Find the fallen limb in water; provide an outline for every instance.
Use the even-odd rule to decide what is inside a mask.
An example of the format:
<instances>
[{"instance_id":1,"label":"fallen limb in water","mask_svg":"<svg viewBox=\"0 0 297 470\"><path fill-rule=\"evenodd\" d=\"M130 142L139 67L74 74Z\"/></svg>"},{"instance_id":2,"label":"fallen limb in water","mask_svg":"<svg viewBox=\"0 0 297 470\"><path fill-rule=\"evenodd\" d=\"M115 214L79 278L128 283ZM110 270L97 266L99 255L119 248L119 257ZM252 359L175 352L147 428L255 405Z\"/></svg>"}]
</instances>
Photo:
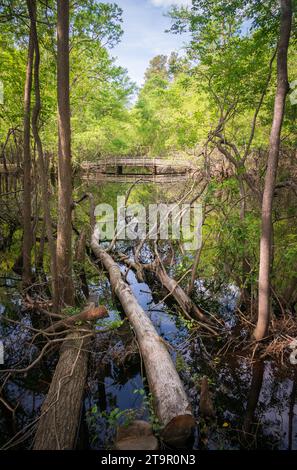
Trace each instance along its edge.
<instances>
[{"instance_id":1,"label":"fallen limb in water","mask_svg":"<svg viewBox=\"0 0 297 470\"><path fill-rule=\"evenodd\" d=\"M196 306L190 298L180 286L177 281L170 277L163 266L158 264L153 268L153 272L156 276L159 281L173 297L181 308L183 312L187 317L195 319L201 321L207 321L205 314Z\"/></svg>"},{"instance_id":2,"label":"fallen limb in water","mask_svg":"<svg viewBox=\"0 0 297 470\"><path fill-rule=\"evenodd\" d=\"M121 253L119 256L120 261L124 262L127 266L136 272L136 276L139 282L144 282L145 271L149 271L154 274L163 287L169 292L167 297L172 296L180 307L185 317L189 319L198 321L200 325L209 331L214 335L218 334L210 319L205 314L202 310L198 308L185 291L180 286L178 282L169 276L157 253L157 258L154 262L147 264L142 264L138 259L138 254L135 254L137 260L132 261L125 255Z\"/></svg>"},{"instance_id":3,"label":"fallen limb in water","mask_svg":"<svg viewBox=\"0 0 297 470\"><path fill-rule=\"evenodd\" d=\"M116 259L125 264L126 266L134 271L136 275L138 282L143 283L145 282L145 271L153 270L155 265L155 263L145 264L140 263L139 261L135 261L131 260L128 256L123 253L120 252L116 254Z\"/></svg>"},{"instance_id":4,"label":"fallen limb in water","mask_svg":"<svg viewBox=\"0 0 297 470\"><path fill-rule=\"evenodd\" d=\"M84 327L84 331L75 330L67 335L61 347L60 356L50 387L49 391L41 409L41 413L34 442L34 450L56 450L71 449L75 448L76 442L76 438L79 425L81 409L87 373L87 368L89 352L88 350L93 334L89 325ZM98 314L103 308L94 309L93 305L80 314L83 318L90 320L98 319ZM55 323L54 329L65 325L65 320Z\"/></svg>"},{"instance_id":5,"label":"fallen limb in water","mask_svg":"<svg viewBox=\"0 0 297 470\"><path fill-rule=\"evenodd\" d=\"M66 317L56 322L48 328L43 331L46 333L51 333L63 330L64 329L68 329L78 324L84 323L90 321L94 321L107 316L108 314L106 307L104 306L95 307L95 303L90 303L86 309L78 314L71 316Z\"/></svg>"},{"instance_id":6,"label":"fallen limb in water","mask_svg":"<svg viewBox=\"0 0 297 470\"><path fill-rule=\"evenodd\" d=\"M120 301L125 312L135 332L139 346L140 352L144 362L147 377L150 390L152 394L156 413L162 427L162 438L167 442L173 445L178 445L186 440L190 435L195 422L192 414L190 405L181 381L166 347L156 331L152 323L140 305L139 305L127 283L123 280L120 268L110 255L101 249L94 235L93 234L91 245L93 251L95 255L101 262L108 272L112 289Z\"/></svg>"},{"instance_id":7,"label":"fallen limb in water","mask_svg":"<svg viewBox=\"0 0 297 470\"><path fill-rule=\"evenodd\" d=\"M214 335L218 334L215 327L209 319L195 304L186 293L175 280L168 275L164 267L158 265L152 270L161 284L165 287L169 294L168 295L173 297L177 303L181 308L184 315L190 320L196 320L201 326L209 331Z\"/></svg>"}]
</instances>

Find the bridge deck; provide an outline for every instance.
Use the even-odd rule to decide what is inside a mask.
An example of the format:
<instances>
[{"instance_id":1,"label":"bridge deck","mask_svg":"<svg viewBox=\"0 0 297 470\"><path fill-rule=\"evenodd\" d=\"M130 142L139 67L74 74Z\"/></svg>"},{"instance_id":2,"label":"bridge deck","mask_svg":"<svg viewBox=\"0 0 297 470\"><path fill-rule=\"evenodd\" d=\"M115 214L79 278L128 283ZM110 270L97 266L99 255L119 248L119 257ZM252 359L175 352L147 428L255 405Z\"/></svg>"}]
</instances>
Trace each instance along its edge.
<instances>
[{"instance_id":1,"label":"bridge deck","mask_svg":"<svg viewBox=\"0 0 297 470\"><path fill-rule=\"evenodd\" d=\"M19 172L21 172L21 168L18 165L14 164L7 163L6 166L6 168L4 164L0 164L0 174L15 174Z\"/></svg>"},{"instance_id":2,"label":"bridge deck","mask_svg":"<svg viewBox=\"0 0 297 470\"><path fill-rule=\"evenodd\" d=\"M94 182L125 183L133 183L138 182L139 184L152 182L152 183L175 184L184 181L188 179L187 173L174 175L175 174L162 174L156 175L152 174L142 175L133 174L135 175L127 174L120 175L112 174L106 174L94 172L94 173L82 175L82 179L90 183Z\"/></svg>"},{"instance_id":3,"label":"bridge deck","mask_svg":"<svg viewBox=\"0 0 297 470\"><path fill-rule=\"evenodd\" d=\"M159 158L137 157L133 158L115 157L116 158L111 158L100 160L96 162L83 162L80 167L85 170L99 169L109 167L135 167L133 168L141 167L154 168L152 167L173 168L183 168L186 170L194 168L193 164L187 160L177 158L173 160L171 159Z\"/></svg>"}]
</instances>

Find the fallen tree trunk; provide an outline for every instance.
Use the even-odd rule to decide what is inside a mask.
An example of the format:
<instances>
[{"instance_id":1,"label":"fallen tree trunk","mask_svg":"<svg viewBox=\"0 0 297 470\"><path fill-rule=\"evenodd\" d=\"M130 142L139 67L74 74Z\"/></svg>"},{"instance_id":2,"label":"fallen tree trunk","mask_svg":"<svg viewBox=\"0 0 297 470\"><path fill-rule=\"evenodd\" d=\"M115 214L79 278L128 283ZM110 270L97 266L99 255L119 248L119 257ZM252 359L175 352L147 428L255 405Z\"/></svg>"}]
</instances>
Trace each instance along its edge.
<instances>
[{"instance_id":1,"label":"fallen tree trunk","mask_svg":"<svg viewBox=\"0 0 297 470\"><path fill-rule=\"evenodd\" d=\"M133 261L129 259L129 257L124 254L120 253L119 252L117 259L118 259L131 269L135 272L138 282L143 283L145 282L144 274L143 269L143 265L139 264L141 263L133 262Z\"/></svg>"},{"instance_id":2,"label":"fallen tree trunk","mask_svg":"<svg viewBox=\"0 0 297 470\"><path fill-rule=\"evenodd\" d=\"M62 345L60 352L60 356L50 387L49 391L41 409L41 413L34 442L34 450L56 450L71 449L75 448L84 391L87 374L88 357L89 353L88 349L93 335L90 326L87 325L69 333L66 337ZM95 309L94 306L79 314L90 320L98 317L98 313L102 308ZM65 326L69 327L68 321L61 320L51 327L55 331ZM71 317L68 320L75 318Z\"/></svg>"},{"instance_id":3,"label":"fallen tree trunk","mask_svg":"<svg viewBox=\"0 0 297 470\"><path fill-rule=\"evenodd\" d=\"M158 265L152 269L159 281L167 290L173 297L186 315L197 320L202 321L208 321L207 317L194 303L187 294L174 279L169 276L166 271L162 266Z\"/></svg>"},{"instance_id":4,"label":"fallen tree trunk","mask_svg":"<svg viewBox=\"0 0 297 470\"><path fill-rule=\"evenodd\" d=\"M124 310L135 332L144 363L149 386L153 399L155 410L162 428L161 436L163 440L173 445L178 445L185 441L190 435L195 424L190 405L179 376L175 368L164 342L160 338L150 320L135 298L128 284L124 281L119 267L110 255L100 248L94 235L93 234L91 245L93 251L95 255L101 262L108 272L112 288L121 303Z\"/></svg>"},{"instance_id":5,"label":"fallen tree trunk","mask_svg":"<svg viewBox=\"0 0 297 470\"><path fill-rule=\"evenodd\" d=\"M159 265L155 265L152 269L160 283L165 287L169 294L169 295L173 297L177 303L181 308L183 313L189 320L193 319L199 322L199 324L209 331L214 335L218 334L214 326L211 321L195 304L190 298L186 292L181 288L177 281L176 281L168 275L164 267Z\"/></svg>"},{"instance_id":6,"label":"fallen tree trunk","mask_svg":"<svg viewBox=\"0 0 297 470\"><path fill-rule=\"evenodd\" d=\"M211 321L195 304L184 290L180 286L177 281L176 281L168 275L164 267L156 261L148 264L142 264L138 261L131 261L125 254L120 254L119 259L129 267L135 271L138 282L144 282L145 271L149 271L153 273L161 284L168 292L168 296L172 296L181 308L183 313L189 320L193 319L199 321L200 325L215 335L217 335L215 328Z\"/></svg>"},{"instance_id":7,"label":"fallen tree trunk","mask_svg":"<svg viewBox=\"0 0 297 470\"><path fill-rule=\"evenodd\" d=\"M75 261L74 266L78 273L78 276L80 280L80 286L83 293L86 299L90 298L89 297L89 289L88 285L87 278L84 266L85 262L86 246L86 231L84 228L81 232L77 242L76 250L75 255Z\"/></svg>"}]
</instances>

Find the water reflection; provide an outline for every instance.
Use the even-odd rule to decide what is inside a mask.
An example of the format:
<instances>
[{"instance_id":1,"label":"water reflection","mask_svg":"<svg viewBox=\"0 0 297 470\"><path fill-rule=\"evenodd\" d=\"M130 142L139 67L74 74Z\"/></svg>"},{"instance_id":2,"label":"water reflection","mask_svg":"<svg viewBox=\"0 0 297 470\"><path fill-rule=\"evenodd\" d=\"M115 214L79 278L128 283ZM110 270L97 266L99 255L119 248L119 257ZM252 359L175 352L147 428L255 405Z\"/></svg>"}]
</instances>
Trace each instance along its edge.
<instances>
[{"instance_id":1,"label":"water reflection","mask_svg":"<svg viewBox=\"0 0 297 470\"><path fill-rule=\"evenodd\" d=\"M133 292L160 334L171 346L170 350L191 402L199 427L193 442L188 443L190 448L224 449L254 448L267 449L297 449L296 368L288 364L282 365L269 361L251 363L241 352L227 354L221 358L216 358L217 344L213 341L203 341L196 335L192 334L170 304L162 302L159 294L144 283L138 283L133 272L129 271L127 278ZM147 393L144 370L133 333L125 320L122 326L112 334L98 334L92 348L84 407L81 419L81 432L78 442L80 448L105 448L111 444L114 434L114 423L109 415L117 408L122 412L133 409L138 418L148 418L148 410L141 389ZM36 417L48 388L56 361L56 354L46 358L26 375L13 376L6 383L0 382L1 395L0 408L0 440L1 446ZM32 334L18 326L0 322L0 334L5 340L8 361L6 365L29 361L38 351L40 345L28 347ZM205 374L209 379L216 411L216 419L207 424L206 439L201 441L202 424L199 420L199 382ZM20 311L20 300L16 287L1 288L0 317L7 316L28 325L33 321L28 312ZM117 301L112 296L109 284L105 277L95 275L90 283L90 290L97 292L101 302L109 306L109 321L113 323L118 317L125 318ZM95 194L95 200L115 203L117 194L125 194L128 185L100 185L91 182L88 190ZM221 312L231 328L235 324L234 311L236 293L232 288L230 293L224 291L218 299L222 307ZM160 187L155 193L150 185L140 185L135 196L138 202L155 201L164 191L170 199L170 187ZM31 447L30 438L19 443L18 448ZM78 216L84 224L87 218L82 209L78 209ZM77 192L82 193L87 188L81 187Z\"/></svg>"}]
</instances>

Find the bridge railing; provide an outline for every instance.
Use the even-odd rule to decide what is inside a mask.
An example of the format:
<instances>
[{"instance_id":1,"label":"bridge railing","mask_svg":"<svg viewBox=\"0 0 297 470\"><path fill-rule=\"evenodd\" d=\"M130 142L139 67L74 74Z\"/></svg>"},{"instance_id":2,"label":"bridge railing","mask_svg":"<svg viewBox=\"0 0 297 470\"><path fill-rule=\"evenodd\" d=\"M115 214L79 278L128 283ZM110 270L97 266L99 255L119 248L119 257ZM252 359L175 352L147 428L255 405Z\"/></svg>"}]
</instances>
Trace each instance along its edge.
<instances>
[{"instance_id":1,"label":"bridge railing","mask_svg":"<svg viewBox=\"0 0 297 470\"><path fill-rule=\"evenodd\" d=\"M170 165L174 166L195 167L190 160L183 157L179 158L153 157L144 156L134 157L114 157L106 157L96 162L82 162L81 167L84 169L96 168L101 167L113 166L124 165L122 166L128 165L135 164L135 166L161 166L162 164L170 166Z\"/></svg>"}]
</instances>

